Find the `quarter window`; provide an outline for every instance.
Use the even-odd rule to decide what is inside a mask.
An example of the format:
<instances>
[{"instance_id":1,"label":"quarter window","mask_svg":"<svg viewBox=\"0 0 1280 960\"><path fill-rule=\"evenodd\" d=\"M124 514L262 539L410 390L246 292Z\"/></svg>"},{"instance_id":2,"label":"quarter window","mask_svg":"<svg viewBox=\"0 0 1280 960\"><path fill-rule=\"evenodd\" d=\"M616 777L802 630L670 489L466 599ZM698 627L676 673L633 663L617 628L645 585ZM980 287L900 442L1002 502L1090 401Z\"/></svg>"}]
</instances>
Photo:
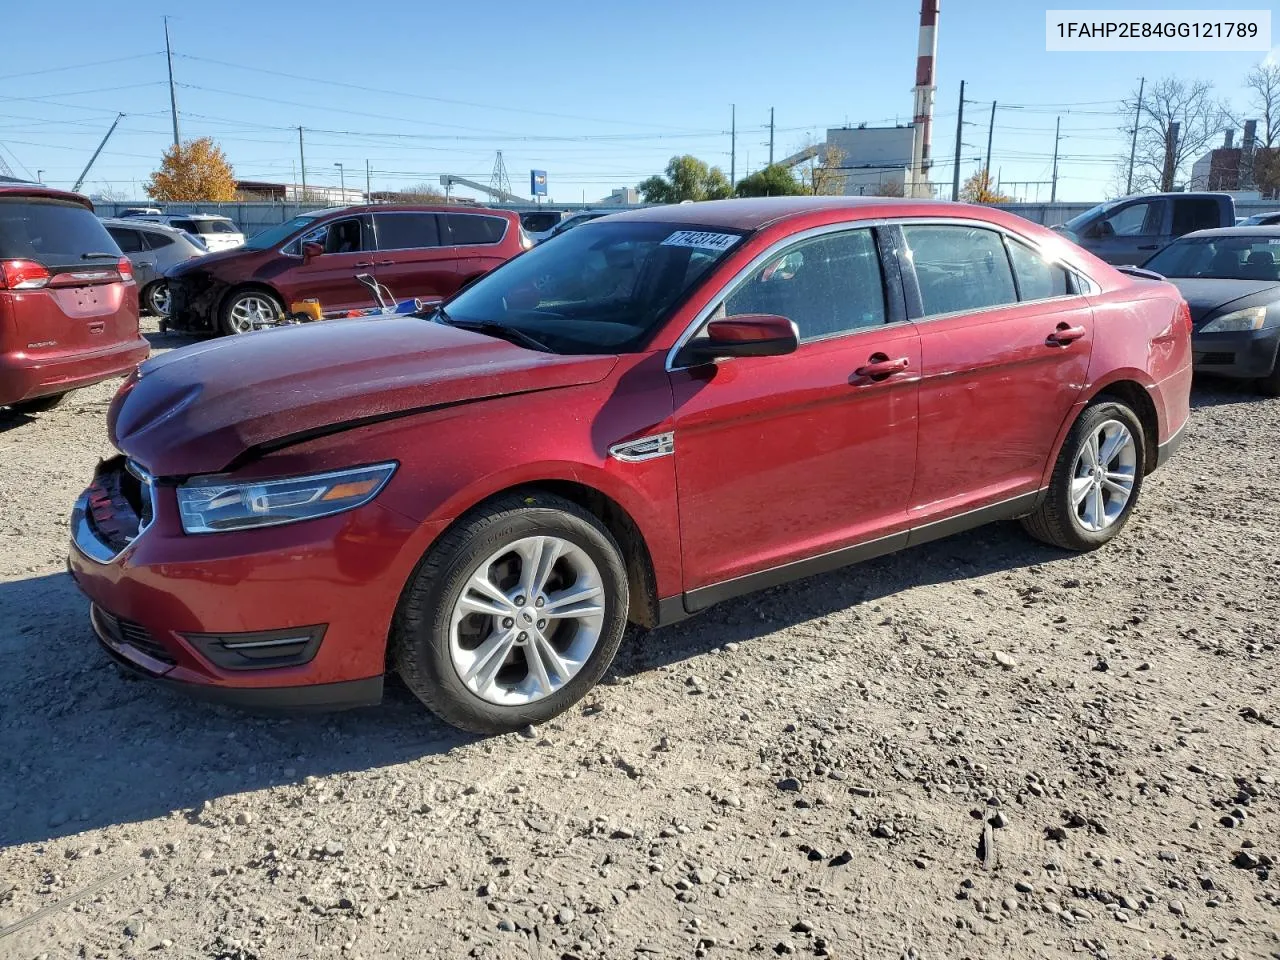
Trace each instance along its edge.
<instances>
[{"instance_id":1,"label":"quarter window","mask_svg":"<svg viewBox=\"0 0 1280 960\"><path fill-rule=\"evenodd\" d=\"M174 243L174 238L166 234L148 231L141 231L143 237L151 249L159 249L170 245Z\"/></svg>"},{"instance_id":2,"label":"quarter window","mask_svg":"<svg viewBox=\"0 0 1280 960\"><path fill-rule=\"evenodd\" d=\"M507 228L507 221L501 218L474 214L445 214L451 236L452 245L472 245L495 244L501 241Z\"/></svg>"},{"instance_id":3,"label":"quarter window","mask_svg":"<svg viewBox=\"0 0 1280 960\"><path fill-rule=\"evenodd\" d=\"M1009 260L999 234L991 230L962 226L904 226L903 230L914 264L925 316L976 310L1018 301Z\"/></svg>"},{"instance_id":4,"label":"quarter window","mask_svg":"<svg viewBox=\"0 0 1280 960\"><path fill-rule=\"evenodd\" d=\"M439 230L436 215L429 213L386 213L373 215L379 250L392 250L422 248L439 246Z\"/></svg>"},{"instance_id":5,"label":"quarter window","mask_svg":"<svg viewBox=\"0 0 1280 960\"><path fill-rule=\"evenodd\" d=\"M769 260L727 298L724 307L725 315L770 314L786 317L796 323L801 340L814 340L886 323L886 311L882 273L875 241L869 229L858 229L823 236L795 244Z\"/></svg>"},{"instance_id":6,"label":"quarter window","mask_svg":"<svg viewBox=\"0 0 1280 960\"><path fill-rule=\"evenodd\" d=\"M1034 250L1018 241L1008 239L1009 254L1012 261L1021 301L1039 300L1065 296L1069 293L1067 273L1062 267L1048 263Z\"/></svg>"}]
</instances>

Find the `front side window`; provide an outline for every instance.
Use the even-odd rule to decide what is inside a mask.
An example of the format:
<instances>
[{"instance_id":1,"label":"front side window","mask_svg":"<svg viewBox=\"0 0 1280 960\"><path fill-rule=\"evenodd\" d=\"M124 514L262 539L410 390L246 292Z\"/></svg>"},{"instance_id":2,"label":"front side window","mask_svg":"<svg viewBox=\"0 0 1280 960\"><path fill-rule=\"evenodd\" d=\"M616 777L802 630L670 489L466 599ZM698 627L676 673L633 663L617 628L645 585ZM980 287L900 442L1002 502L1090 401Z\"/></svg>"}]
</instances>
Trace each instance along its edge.
<instances>
[{"instance_id":1,"label":"front side window","mask_svg":"<svg viewBox=\"0 0 1280 960\"><path fill-rule=\"evenodd\" d=\"M1158 234L1161 206L1160 202L1140 202L1125 206L1099 222L1098 236L1104 237L1115 236L1133 236Z\"/></svg>"},{"instance_id":2,"label":"front side window","mask_svg":"<svg viewBox=\"0 0 1280 960\"><path fill-rule=\"evenodd\" d=\"M444 214L451 234L452 245L479 245L494 244L500 242L505 234L507 221L497 217L467 214Z\"/></svg>"},{"instance_id":3,"label":"front side window","mask_svg":"<svg viewBox=\"0 0 1280 960\"><path fill-rule=\"evenodd\" d=\"M340 254L361 252L363 248L361 222L359 218L351 218L327 223L304 235L301 239L301 243L316 243L322 247L325 254Z\"/></svg>"},{"instance_id":4,"label":"front side window","mask_svg":"<svg viewBox=\"0 0 1280 960\"><path fill-rule=\"evenodd\" d=\"M975 310L1018 302L1009 260L999 233L979 227L906 225L903 231L914 264L925 316Z\"/></svg>"},{"instance_id":5,"label":"front side window","mask_svg":"<svg viewBox=\"0 0 1280 960\"><path fill-rule=\"evenodd\" d=\"M373 219L379 249L384 251L433 247L439 246L439 229L436 215L431 213L375 213Z\"/></svg>"},{"instance_id":6,"label":"front side window","mask_svg":"<svg viewBox=\"0 0 1280 960\"><path fill-rule=\"evenodd\" d=\"M870 229L857 229L821 236L794 244L771 258L725 300L724 315L771 314L785 317L796 323L801 341L819 339L886 323L886 309L881 266L874 238Z\"/></svg>"},{"instance_id":7,"label":"front side window","mask_svg":"<svg viewBox=\"0 0 1280 960\"><path fill-rule=\"evenodd\" d=\"M571 232L553 243L539 245L485 275L446 303L442 321L508 327L536 338L554 352L583 354L634 352L642 349L676 306L743 240L740 232L721 229L703 231L680 224L636 221L593 224Z\"/></svg>"},{"instance_id":8,"label":"front side window","mask_svg":"<svg viewBox=\"0 0 1280 960\"><path fill-rule=\"evenodd\" d=\"M1049 263L1030 247L1018 241L1008 239L1009 254L1012 261L1021 301L1039 300L1065 296L1070 292L1067 273L1064 268Z\"/></svg>"},{"instance_id":9,"label":"front side window","mask_svg":"<svg viewBox=\"0 0 1280 960\"><path fill-rule=\"evenodd\" d=\"M265 250L283 241L297 231L318 218L313 215L300 215L284 223L263 230L255 234L243 245L246 250Z\"/></svg>"}]
</instances>

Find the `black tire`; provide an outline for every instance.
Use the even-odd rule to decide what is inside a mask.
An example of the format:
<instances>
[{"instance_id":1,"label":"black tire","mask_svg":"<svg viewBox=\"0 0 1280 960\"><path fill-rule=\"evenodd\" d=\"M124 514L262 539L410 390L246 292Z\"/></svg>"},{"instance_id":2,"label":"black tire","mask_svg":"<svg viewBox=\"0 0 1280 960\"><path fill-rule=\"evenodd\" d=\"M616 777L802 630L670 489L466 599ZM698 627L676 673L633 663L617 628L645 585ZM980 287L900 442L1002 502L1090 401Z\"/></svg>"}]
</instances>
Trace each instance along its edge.
<instances>
[{"instance_id":1,"label":"black tire","mask_svg":"<svg viewBox=\"0 0 1280 960\"><path fill-rule=\"evenodd\" d=\"M501 734L548 721L571 707L593 687L612 663L624 632L629 604L628 579L620 548L610 533L594 515L564 498L532 489L501 497L465 515L430 548L404 590L391 628L390 649L392 664L411 691L440 718L461 729L482 734ZM602 630L596 645L577 674L555 692L531 703L508 706L487 702L465 686L451 658L449 637L452 611L474 569L505 544L539 534L558 537L580 548L594 563L600 575L605 598Z\"/></svg>"},{"instance_id":2,"label":"black tire","mask_svg":"<svg viewBox=\"0 0 1280 960\"><path fill-rule=\"evenodd\" d=\"M1146 443L1142 423L1133 410L1120 401L1104 396L1097 399L1082 411L1065 440L1054 468L1045 500L1034 513L1022 519L1022 526L1031 536L1046 543L1068 550L1081 552L1096 549L1111 540L1122 530L1138 501L1146 468ZM1133 481L1129 499L1118 516L1100 531L1089 530L1081 523L1071 499L1076 463L1088 438L1108 420L1118 421L1127 427L1134 440L1136 463L1133 472Z\"/></svg>"},{"instance_id":3,"label":"black tire","mask_svg":"<svg viewBox=\"0 0 1280 960\"><path fill-rule=\"evenodd\" d=\"M266 301L273 307L276 320L283 316L284 310L280 299L270 292L256 287L233 290L225 299L219 312L219 331L225 335L237 335L248 331L237 328L232 318L232 313L236 306L246 299L255 298Z\"/></svg>"},{"instance_id":4,"label":"black tire","mask_svg":"<svg viewBox=\"0 0 1280 960\"><path fill-rule=\"evenodd\" d=\"M65 392L10 404L9 408L16 413L25 414L43 413L51 410L58 406L67 395Z\"/></svg>"},{"instance_id":5,"label":"black tire","mask_svg":"<svg viewBox=\"0 0 1280 960\"><path fill-rule=\"evenodd\" d=\"M157 303L158 295L167 289L167 280L156 280L149 284L142 292L141 299L144 306L151 315L161 319L166 318L168 314Z\"/></svg>"}]
</instances>

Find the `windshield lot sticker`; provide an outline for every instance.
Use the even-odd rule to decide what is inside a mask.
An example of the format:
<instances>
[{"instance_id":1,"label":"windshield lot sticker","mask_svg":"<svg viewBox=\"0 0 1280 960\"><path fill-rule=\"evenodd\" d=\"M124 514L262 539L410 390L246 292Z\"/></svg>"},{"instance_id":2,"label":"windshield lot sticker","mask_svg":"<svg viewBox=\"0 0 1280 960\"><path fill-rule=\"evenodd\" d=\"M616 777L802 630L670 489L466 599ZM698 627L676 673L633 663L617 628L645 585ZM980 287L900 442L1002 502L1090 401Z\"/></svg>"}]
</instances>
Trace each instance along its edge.
<instances>
[{"instance_id":1,"label":"windshield lot sticker","mask_svg":"<svg viewBox=\"0 0 1280 960\"><path fill-rule=\"evenodd\" d=\"M729 249L741 239L735 234L695 231L676 231L663 241L661 245L687 247L723 252Z\"/></svg>"}]
</instances>

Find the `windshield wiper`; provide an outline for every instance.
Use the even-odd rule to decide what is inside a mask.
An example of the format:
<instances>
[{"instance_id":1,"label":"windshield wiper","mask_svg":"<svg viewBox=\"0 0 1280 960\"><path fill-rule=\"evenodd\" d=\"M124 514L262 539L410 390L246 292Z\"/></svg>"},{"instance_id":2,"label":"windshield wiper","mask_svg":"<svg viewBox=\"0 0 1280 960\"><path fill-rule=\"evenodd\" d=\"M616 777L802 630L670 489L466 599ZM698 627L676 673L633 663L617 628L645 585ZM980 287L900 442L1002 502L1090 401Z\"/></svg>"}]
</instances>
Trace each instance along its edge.
<instances>
[{"instance_id":1,"label":"windshield wiper","mask_svg":"<svg viewBox=\"0 0 1280 960\"><path fill-rule=\"evenodd\" d=\"M80 257L83 260L107 258L112 259L119 259L119 255L114 253L104 252L87 252L81 254Z\"/></svg>"},{"instance_id":2,"label":"windshield wiper","mask_svg":"<svg viewBox=\"0 0 1280 960\"><path fill-rule=\"evenodd\" d=\"M507 340L521 346L542 352L553 352L549 346L524 331L491 321L467 321L454 319L448 315L442 306L436 309L436 316L439 321L447 325L493 337Z\"/></svg>"}]
</instances>

